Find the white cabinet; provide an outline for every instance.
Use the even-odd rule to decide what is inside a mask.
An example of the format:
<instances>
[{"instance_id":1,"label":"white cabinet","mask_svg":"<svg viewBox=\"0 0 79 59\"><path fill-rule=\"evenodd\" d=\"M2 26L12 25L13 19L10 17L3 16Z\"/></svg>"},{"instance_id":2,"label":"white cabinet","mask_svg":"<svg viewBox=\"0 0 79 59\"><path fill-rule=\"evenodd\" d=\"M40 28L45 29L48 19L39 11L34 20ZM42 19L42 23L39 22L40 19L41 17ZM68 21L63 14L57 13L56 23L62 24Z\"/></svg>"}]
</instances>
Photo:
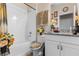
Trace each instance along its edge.
<instances>
[{"instance_id":1,"label":"white cabinet","mask_svg":"<svg viewBox=\"0 0 79 59\"><path fill-rule=\"evenodd\" d=\"M45 55L48 56L59 56L60 54L59 46L59 42L49 41L47 40L45 43Z\"/></svg>"},{"instance_id":2,"label":"white cabinet","mask_svg":"<svg viewBox=\"0 0 79 59\"><path fill-rule=\"evenodd\" d=\"M79 46L70 44L62 43L61 44L62 48L61 52L61 56L79 56Z\"/></svg>"},{"instance_id":3,"label":"white cabinet","mask_svg":"<svg viewBox=\"0 0 79 59\"><path fill-rule=\"evenodd\" d=\"M66 43L61 43L53 41L47 40L45 43L45 55L48 56L61 56L59 55L64 56L79 56L79 46L77 45L70 44Z\"/></svg>"},{"instance_id":4,"label":"white cabinet","mask_svg":"<svg viewBox=\"0 0 79 59\"><path fill-rule=\"evenodd\" d=\"M48 35L49 36L45 36L45 55L48 56L79 56L79 41L78 37L72 37L64 36L60 36Z\"/></svg>"}]
</instances>

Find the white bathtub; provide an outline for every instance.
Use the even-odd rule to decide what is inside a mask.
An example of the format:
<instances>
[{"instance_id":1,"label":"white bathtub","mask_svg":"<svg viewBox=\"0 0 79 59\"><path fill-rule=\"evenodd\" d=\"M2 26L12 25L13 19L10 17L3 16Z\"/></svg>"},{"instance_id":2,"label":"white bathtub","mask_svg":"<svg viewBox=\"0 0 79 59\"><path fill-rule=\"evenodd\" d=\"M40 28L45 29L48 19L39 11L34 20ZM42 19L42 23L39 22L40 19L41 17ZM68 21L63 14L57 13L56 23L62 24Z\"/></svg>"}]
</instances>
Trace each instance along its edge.
<instances>
[{"instance_id":1,"label":"white bathtub","mask_svg":"<svg viewBox=\"0 0 79 59\"><path fill-rule=\"evenodd\" d=\"M26 42L24 43L16 44L10 47L10 54L7 56L24 56L26 54L28 54L26 53L30 51L30 46L31 42Z\"/></svg>"}]
</instances>

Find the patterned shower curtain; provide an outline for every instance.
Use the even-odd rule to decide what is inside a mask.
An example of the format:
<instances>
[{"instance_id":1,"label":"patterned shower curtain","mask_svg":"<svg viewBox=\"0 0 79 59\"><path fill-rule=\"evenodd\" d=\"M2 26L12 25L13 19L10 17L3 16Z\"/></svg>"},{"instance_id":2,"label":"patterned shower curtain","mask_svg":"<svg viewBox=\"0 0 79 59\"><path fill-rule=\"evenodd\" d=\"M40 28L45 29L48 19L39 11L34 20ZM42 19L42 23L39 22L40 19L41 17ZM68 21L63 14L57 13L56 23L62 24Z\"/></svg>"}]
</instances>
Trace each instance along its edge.
<instances>
[{"instance_id":1,"label":"patterned shower curtain","mask_svg":"<svg viewBox=\"0 0 79 59\"><path fill-rule=\"evenodd\" d=\"M8 32L7 25L7 13L6 4L5 3L1 3L0 6L0 34L3 33L7 33ZM10 53L9 48L6 46L2 47L0 47L0 55L3 56L4 56Z\"/></svg>"},{"instance_id":2,"label":"patterned shower curtain","mask_svg":"<svg viewBox=\"0 0 79 59\"><path fill-rule=\"evenodd\" d=\"M7 13L6 10L7 12L6 8L6 4L5 3L1 3L0 6L0 33L4 33L8 32L7 27Z\"/></svg>"}]
</instances>

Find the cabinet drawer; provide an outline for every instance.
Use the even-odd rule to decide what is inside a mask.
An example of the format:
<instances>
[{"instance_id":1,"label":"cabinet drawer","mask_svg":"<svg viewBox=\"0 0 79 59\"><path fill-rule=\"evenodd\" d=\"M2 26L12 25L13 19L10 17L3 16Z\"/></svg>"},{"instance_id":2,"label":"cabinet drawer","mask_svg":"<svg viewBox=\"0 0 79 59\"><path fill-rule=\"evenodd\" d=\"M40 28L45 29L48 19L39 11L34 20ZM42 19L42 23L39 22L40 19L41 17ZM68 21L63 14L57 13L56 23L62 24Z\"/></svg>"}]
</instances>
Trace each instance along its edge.
<instances>
[{"instance_id":1,"label":"cabinet drawer","mask_svg":"<svg viewBox=\"0 0 79 59\"><path fill-rule=\"evenodd\" d=\"M62 42L70 43L79 45L79 37L72 37L64 36L64 38L62 38Z\"/></svg>"},{"instance_id":2,"label":"cabinet drawer","mask_svg":"<svg viewBox=\"0 0 79 59\"><path fill-rule=\"evenodd\" d=\"M62 37L61 36L49 35L45 35L45 40L48 40L59 41L61 42L62 41Z\"/></svg>"},{"instance_id":3,"label":"cabinet drawer","mask_svg":"<svg viewBox=\"0 0 79 59\"><path fill-rule=\"evenodd\" d=\"M75 37L65 36L53 35L45 35L45 40L50 40L62 42L70 43L79 45L79 37Z\"/></svg>"},{"instance_id":4,"label":"cabinet drawer","mask_svg":"<svg viewBox=\"0 0 79 59\"><path fill-rule=\"evenodd\" d=\"M61 52L61 56L79 56L79 45L70 44L66 43L61 43L62 48Z\"/></svg>"}]
</instances>

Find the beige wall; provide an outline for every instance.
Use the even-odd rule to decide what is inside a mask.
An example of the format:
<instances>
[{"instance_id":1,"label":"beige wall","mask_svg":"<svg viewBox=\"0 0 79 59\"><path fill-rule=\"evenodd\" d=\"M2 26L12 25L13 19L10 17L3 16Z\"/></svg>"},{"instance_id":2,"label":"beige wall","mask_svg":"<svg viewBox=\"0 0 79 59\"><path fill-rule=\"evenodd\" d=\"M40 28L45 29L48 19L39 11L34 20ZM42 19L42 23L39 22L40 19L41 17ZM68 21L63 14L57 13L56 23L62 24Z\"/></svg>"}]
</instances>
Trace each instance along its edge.
<instances>
[{"instance_id":1,"label":"beige wall","mask_svg":"<svg viewBox=\"0 0 79 59\"><path fill-rule=\"evenodd\" d=\"M49 3L38 3L37 6L37 13L42 12L40 11L48 10L49 9L48 5L49 7Z\"/></svg>"},{"instance_id":2,"label":"beige wall","mask_svg":"<svg viewBox=\"0 0 79 59\"><path fill-rule=\"evenodd\" d=\"M74 11L74 4L70 3L61 3L59 4L60 3L52 5L51 10L51 12L58 11L59 13L59 15L70 13L73 13ZM66 12L63 12L63 8L65 7L68 7L70 9Z\"/></svg>"}]
</instances>

